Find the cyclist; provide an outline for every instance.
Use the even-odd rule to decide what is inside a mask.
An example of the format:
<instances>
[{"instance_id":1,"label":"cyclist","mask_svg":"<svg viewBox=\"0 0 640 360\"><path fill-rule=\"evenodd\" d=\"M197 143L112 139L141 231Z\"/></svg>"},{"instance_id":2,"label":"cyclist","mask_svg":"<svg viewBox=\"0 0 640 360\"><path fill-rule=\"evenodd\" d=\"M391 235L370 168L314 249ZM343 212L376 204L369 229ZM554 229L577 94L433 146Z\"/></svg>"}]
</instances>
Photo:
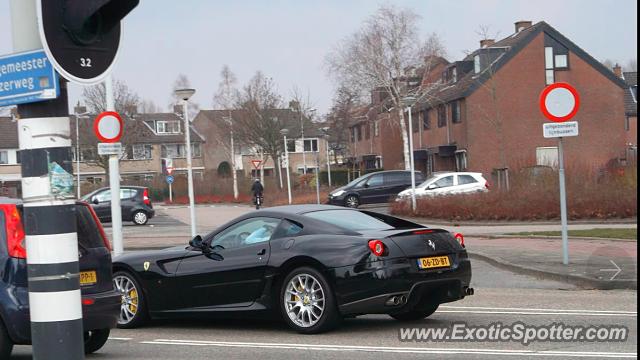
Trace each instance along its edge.
<instances>
[{"instance_id":1,"label":"cyclist","mask_svg":"<svg viewBox=\"0 0 640 360\"><path fill-rule=\"evenodd\" d=\"M254 202L256 206L256 209L259 209L260 206L262 201L264 188L259 179L255 179L255 180L252 186L251 191L253 195L254 199Z\"/></svg>"}]
</instances>

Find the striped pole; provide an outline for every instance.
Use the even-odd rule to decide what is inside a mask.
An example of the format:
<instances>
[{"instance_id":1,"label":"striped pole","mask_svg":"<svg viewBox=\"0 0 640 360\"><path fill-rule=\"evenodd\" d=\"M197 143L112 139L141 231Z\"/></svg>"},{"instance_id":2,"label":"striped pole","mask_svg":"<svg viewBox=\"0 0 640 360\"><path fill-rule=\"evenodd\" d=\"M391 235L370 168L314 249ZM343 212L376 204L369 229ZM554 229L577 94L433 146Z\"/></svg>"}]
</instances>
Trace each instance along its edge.
<instances>
[{"instance_id":1,"label":"striped pole","mask_svg":"<svg viewBox=\"0 0 640 360\"><path fill-rule=\"evenodd\" d=\"M75 360L84 359L84 347L75 208L75 193L73 189L70 130L66 82L60 81L60 96L56 99L18 106L18 136L21 159L22 190L24 205L24 221L26 240L30 320L34 360L52 360L56 359ZM34 1L11 0L14 52L41 48L38 32Z\"/></svg>"}]
</instances>

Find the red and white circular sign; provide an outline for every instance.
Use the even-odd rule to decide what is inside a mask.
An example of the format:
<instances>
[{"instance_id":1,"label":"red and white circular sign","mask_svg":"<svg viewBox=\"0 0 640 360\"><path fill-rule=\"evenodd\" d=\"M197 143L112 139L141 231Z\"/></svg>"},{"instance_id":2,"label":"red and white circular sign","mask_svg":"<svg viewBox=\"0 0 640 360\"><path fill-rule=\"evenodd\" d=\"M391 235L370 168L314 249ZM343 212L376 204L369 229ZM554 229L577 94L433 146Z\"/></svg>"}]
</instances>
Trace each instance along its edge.
<instances>
[{"instance_id":1,"label":"red and white circular sign","mask_svg":"<svg viewBox=\"0 0 640 360\"><path fill-rule=\"evenodd\" d=\"M122 119L118 113L113 111L107 111L98 115L95 120L93 126L94 132L100 141L106 143L114 143L119 141L123 132L123 123Z\"/></svg>"},{"instance_id":2,"label":"red and white circular sign","mask_svg":"<svg viewBox=\"0 0 640 360\"><path fill-rule=\"evenodd\" d=\"M567 83L554 83L554 84L547 86L542 92L540 96L540 108L545 117L554 122L564 122L569 120L575 116L579 110L580 100L577 90Z\"/></svg>"}]
</instances>

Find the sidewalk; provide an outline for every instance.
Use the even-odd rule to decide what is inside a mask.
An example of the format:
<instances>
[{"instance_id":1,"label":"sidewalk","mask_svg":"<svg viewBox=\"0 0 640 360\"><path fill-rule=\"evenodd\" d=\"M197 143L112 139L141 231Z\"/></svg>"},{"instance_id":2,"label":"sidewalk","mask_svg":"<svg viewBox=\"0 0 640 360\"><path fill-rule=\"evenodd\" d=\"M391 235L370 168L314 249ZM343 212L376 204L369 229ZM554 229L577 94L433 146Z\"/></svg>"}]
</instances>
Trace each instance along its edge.
<instances>
[{"instance_id":1,"label":"sidewalk","mask_svg":"<svg viewBox=\"0 0 640 360\"><path fill-rule=\"evenodd\" d=\"M637 242L621 240L594 240L569 238L569 265L562 265L562 239L538 238L501 238L467 237L465 243L471 257L486 261L494 265L514 272L546 279L567 282L583 288L600 289L637 289Z\"/></svg>"}]
</instances>

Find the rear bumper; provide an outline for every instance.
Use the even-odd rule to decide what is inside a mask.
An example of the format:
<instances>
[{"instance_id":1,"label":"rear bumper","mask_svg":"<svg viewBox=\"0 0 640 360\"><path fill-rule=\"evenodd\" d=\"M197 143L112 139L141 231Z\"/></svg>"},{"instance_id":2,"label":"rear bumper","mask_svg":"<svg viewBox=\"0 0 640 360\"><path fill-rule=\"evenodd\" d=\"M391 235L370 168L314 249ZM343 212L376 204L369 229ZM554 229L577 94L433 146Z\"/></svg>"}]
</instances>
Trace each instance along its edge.
<instances>
[{"instance_id":1,"label":"rear bumper","mask_svg":"<svg viewBox=\"0 0 640 360\"><path fill-rule=\"evenodd\" d=\"M464 298L471 279L471 265L466 252L450 255L453 265L447 269L421 270L417 268L416 260L403 258L371 262L372 263L332 269L335 282L335 288L340 312L344 315L354 314L393 313L408 309L415 309L430 303L444 303L460 300ZM392 297L403 297L404 301L396 305L388 303Z\"/></svg>"},{"instance_id":2,"label":"rear bumper","mask_svg":"<svg viewBox=\"0 0 640 360\"><path fill-rule=\"evenodd\" d=\"M116 327L120 309L121 300L121 296L114 291L110 291L102 293L82 295L82 300L93 299L93 305L82 305L83 319L83 329L86 331L110 328ZM15 344L31 344L31 332L28 301L28 294L26 288L14 288L9 290L14 295L12 303L6 308L5 321L10 337Z\"/></svg>"}]
</instances>

